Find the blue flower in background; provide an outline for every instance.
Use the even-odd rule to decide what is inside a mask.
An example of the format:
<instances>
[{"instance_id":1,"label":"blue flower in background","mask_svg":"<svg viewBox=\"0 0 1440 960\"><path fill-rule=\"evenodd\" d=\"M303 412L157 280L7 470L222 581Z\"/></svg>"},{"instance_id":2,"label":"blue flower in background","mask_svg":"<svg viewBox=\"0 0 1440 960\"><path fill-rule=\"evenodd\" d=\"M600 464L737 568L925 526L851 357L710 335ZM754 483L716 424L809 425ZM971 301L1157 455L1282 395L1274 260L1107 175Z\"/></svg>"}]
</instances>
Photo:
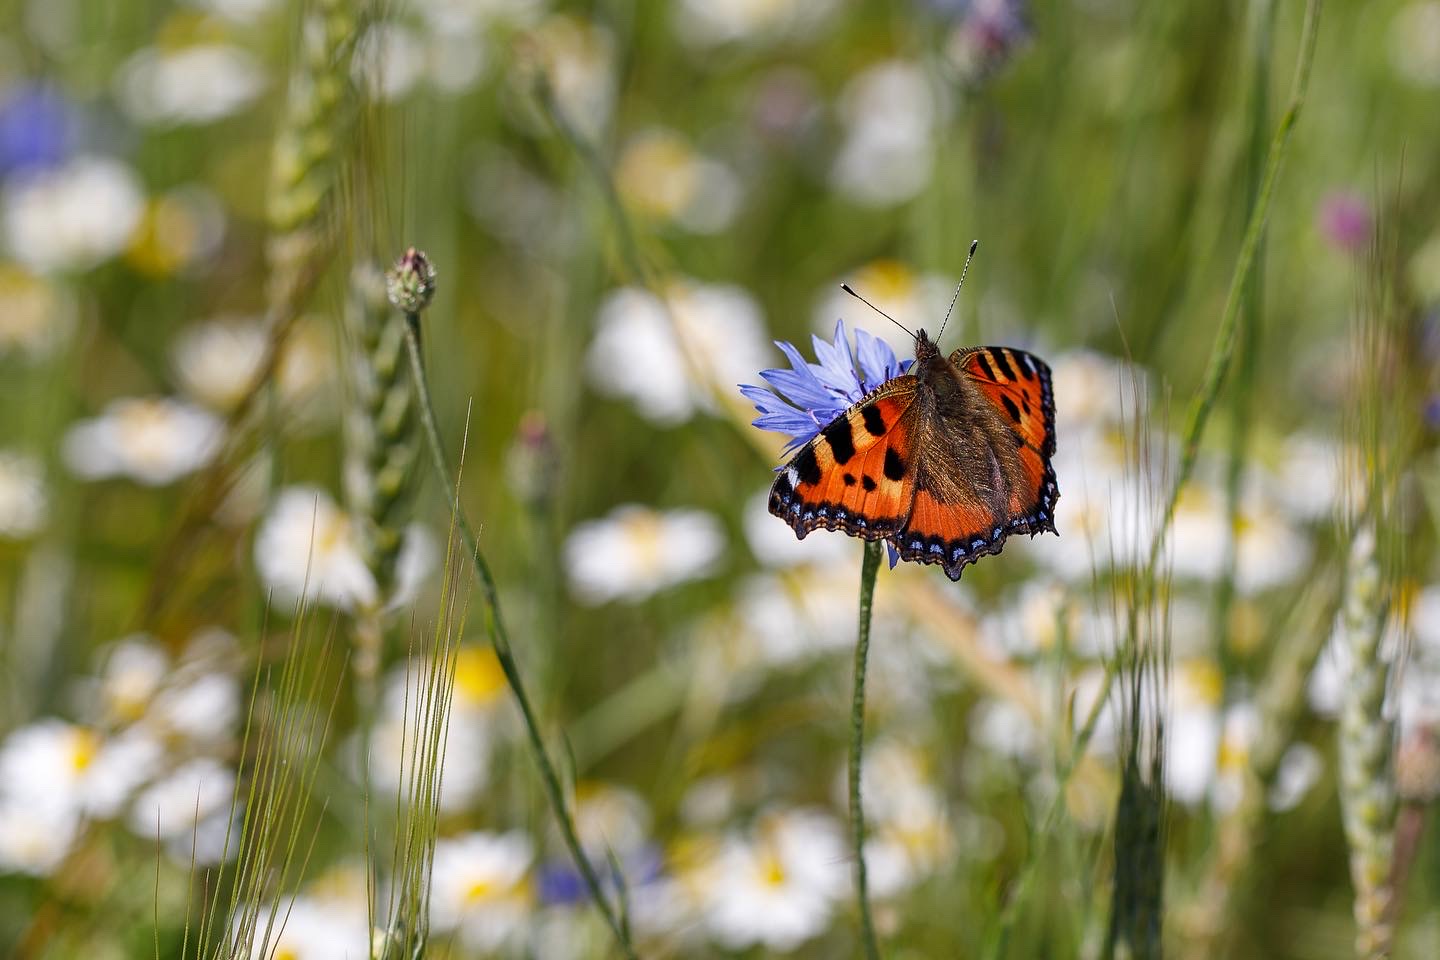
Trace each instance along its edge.
<instances>
[{"instance_id":1,"label":"blue flower in background","mask_svg":"<svg viewBox=\"0 0 1440 960\"><path fill-rule=\"evenodd\" d=\"M589 890L571 859L550 859L540 865L535 874L536 893L541 902L548 905L572 905L589 901ZM659 879L663 871L663 858L658 848L652 845L647 845L624 858L625 880L628 888L634 889ZM606 888L615 887L615 876L604 858L591 853L592 858Z\"/></svg>"},{"instance_id":2,"label":"blue flower in background","mask_svg":"<svg viewBox=\"0 0 1440 960\"><path fill-rule=\"evenodd\" d=\"M52 88L38 84L19 87L0 98L0 178L24 168L49 167L59 165L73 153L78 123L78 113L71 101Z\"/></svg>"},{"instance_id":3,"label":"blue flower in background","mask_svg":"<svg viewBox=\"0 0 1440 960\"><path fill-rule=\"evenodd\" d=\"M807 363L795 347L787 342L775 342L791 363L791 369L778 368L760 371L760 376L771 386L740 385L740 392L754 404L761 415L752 423L755 427L788 435L787 451L807 442L829 423L873 389L906 371L913 361L900 362L888 344L863 330L855 331L855 348L852 354L842 321L837 321L833 344L812 335L817 363Z\"/></svg>"}]
</instances>

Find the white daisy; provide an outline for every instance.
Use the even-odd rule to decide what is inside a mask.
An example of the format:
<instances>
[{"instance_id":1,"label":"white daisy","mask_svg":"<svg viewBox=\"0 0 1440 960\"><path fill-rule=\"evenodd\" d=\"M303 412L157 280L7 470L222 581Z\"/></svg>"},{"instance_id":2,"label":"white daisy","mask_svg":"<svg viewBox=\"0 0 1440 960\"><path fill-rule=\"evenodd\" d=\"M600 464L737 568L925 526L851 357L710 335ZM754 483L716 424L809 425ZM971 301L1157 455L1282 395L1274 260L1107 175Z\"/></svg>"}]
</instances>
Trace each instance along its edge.
<instances>
[{"instance_id":1,"label":"white daisy","mask_svg":"<svg viewBox=\"0 0 1440 960\"><path fill-rule=\"evenodd\" d=\"M686 138L673 130L654 128L634 135L624 148L617 164L616 181L619 192L635 211L648 218L671 221L694 233L718 233L728 226L738 210L741 193L740 182L724 164L695 150Z\"/></svg>"},{"instance_id":2,"label":"white daisy","mask_svg":"<svg viewBox=\"0 0 1440 960\"><path fill-rule=\"evenodd\" d=\"M598 314L596 335L587 354L587 370L591 383L601 392L630 399L645 418L666 427L687 421L697 410L714 411L717 391L729 396L736 384L750 380L773 359L766 343L764 318L756 301L742 287L678 281L667 287L665 303L649 291L627 287L607 295Z\"/></svg>"},{"instance_id":3,"label":"white daisy","mask_svg":"<svg viewBox=\"0 0 1440 960\"><path fill-rule=\"evenodd\" d=\"M237 853L238 832L233 831L231 803L235 796L235 773L216 760L202 757L187 762L140 792L130 807L126 823L136 835L163 841L168 853L178 862L188 862L192 855L197 863L214 864ZM227 849L227 831L231 832Z\"/></svg>"},{"instance_id":4,"label":"white daisy","mask_svg":"<svg viewBox=\"0 0 1440 960\"><path fill-rule=\"evenodd\" d=\"M823 22L834 6L834 0L699 0L681 0L674 20L678 35L689 46L704 49L731 43L758 43L799 36Z\"/></svg>"},{"instance_id":5,"label":"white daisy","mask_svg":"<svg viewBox=\"0 0 1440 960\"><path fill-rule=\"evenodd\" d=\"M564 556L572 588L582 602L596 604L613 600L640 601L663 589L710 575L724 551L725 535L718 521L709 513L692 509L661 511L629 503L615 508L607 517L578 524L564 542Z\"/></svg>"},{"instance_id":6,"label":"white daisy","mask_svg":"<svg viewBox=\"0 0 1440 960\"><path fill-rule=\"evenodd\" d=\"M118 160L92 156L79 156L60 167L17 173L6 180L1 201L5 242L13 258L39 271L86 270L124 250L142 215L145 200L134 172Z\"/></svg>"},{"instance_id":7,"label":"white daisy","mask_svg":"<svg viewBox=\"0 0 1440 960\"><path fill-rule=\"evenodd\" d=\"M905 332L840 289L840 282L847 282L850 286L911 330L923 327L935 333L944 316L955 287L955 279L942 274L919 274L901 261L882 259L862 264L825 287L818 298L812 321L813 332L825 337L831 336L837 318L843 317L848 328L864 330L888 343L900 358L913 357L914 342Z\"/></svg>"},{"instance_id":8,"label":"white daisy","mask_svg":"<svg viewBox=\"0 0 1440 960\"><path fill-rule=\"evenodd\" d=\"M704 895L705 924L716 939L728 949L739 950L759 945L773 952L790 952L827 929L837 901L844 896L849 884L850 868L839 825L828 815L815 810L799 809L765 815L748 834L732 833L725 838L710 867Z\"/></svg>"},{"instance_id":9,"label":"white daisy","mask_svg":"<svg viewBox=\"0 0 1440 960\"><path fill-rule=\"evenodd\" d=\"M212 413L171 398L124 398L111 402L100 417L78 421L69 428L63 440L63 453L69 467L85 480L124 476L150 486L166 485L206 465L213 457L221 444L222 424Z\"/></svg>"},{"instance_id":10,"label":"white daisy","mask_svg":"<svg viewBox=\"0 0 1440 960\"><path fill-rule=\"evenodd\" d=\"M133 791L158 769L163 751L156 741L135 730L107 738L95 730L51 718L42 720L13 731L0 746L0 792L22 802L49 805L104 819L115 815Z\"/></svg>"},{"instance_id":11,"label":"white daisy","mask_svg":"<svg viewBox=\"0 0 1440 960\"><path fill-rule=\"evenodd\" d=\"M250 955L256 960L363 960L371 956L371 932L365 904L306 895L279 901L272 924L265 914L261 916ZM270 933L268 941L264 938L268 926ZM381 944L377 936L376 947Z\"/></svg>"},{"instance_id":12,"label":"white daisy","mask_svg":"<svg viewBox=\"0 0 1440 960\"><path fill-rule=\"evenodd\" d=\"M64 342L74 324L75 305L63 287L14 263L0 262L0 359L14 351L34 363L49 356L56 347Z\"/></svg>"},{"instance_id":13,"label":"white daisy","mask_svg":"<svg viewBox=\"0 0 1440 960\"><path fill-rule=\"evenodd\" d=\"M303 595L346 611L378 602L376 582L363 560L353 519L325 492L314 487L296 486L281 491L257 532L254 550L255 561L262 580L282 605L291 605ZM389 602L400 605L413 596L434 562L434 544L421 528L413 526L406 531L397 565L397 595Z\"/></svg>"},{"instance_id":14,"label":"white daisy","mask_svg":"<svg viewBox=\"0 0 1440 960\"><path fill-rule=\"evenodd\" d=\"M179 48L146 47L135 53L119 70L116 77L117 98L131 118L142 124L159 126L210 123L237 112L253 101L265 87L265 76L259 63L245 49L225 44L198 44Z\"/></svg>"},{"instance_id":15,"label":"white daisy","mask_svg":"<svg viewBox=\"0 0 1440 960\"><path fill-rule=\"evenodd\" d=\"M938 112L937 97L923 69L917 64L892 59L872 66L849 81L841 97L839 111L847 134L832 168L831 181L844 196L869 206L889 206L913 198L929 181L933 159L933 138Z\"/></svg>"},{"instance_id":16,"label":"white daisy","mask_svg":"<svg viewBox=\"0 0 1440 960\"><path fill-rule=\"evenodd\" d=\"M439 932L458 931L462 941L472 949L484 952L496 951L507 941L521 932L531 912L533 897L526 881L533 857L531 842L523 833L513 831L505 834L475 832L460 837L439 839L435 847L431 883L431 924Z\"/></svg>"},{"instance_id":17,"label":"white daisy","mask_svg":"<svg viewBox=\"0 0 1440 960\"><path fill-rule=\"evenodd\" d=\"M49 501L45 485L43 467L38 460L22 452L0 449L0 539L23 539L31 537L43 528L47 520Z\"/></svg>"},{"instance_id":18,"label":"white daisy","mask_svg":"<svg viewBox=\"0 0 1440 960\"><path fill-rule=\"evenodd\" d=\"M0 873L17 872L43 876L52 872L63 860L68 853L78 830L80 818L75 810L64 805L13 798L0 791Z\"/></svg>"},{"instance_id":19,"label":"white daisy","mask_svg":"<svg viewBox=\"0 0 1440 960\"><path fill-rule=\"evenodd\" d=\"M926 760L919 750L892 740L882 740L867 751L861 783L871 835L866 844L867 863L876 896L891 896L906 889L950 860L955 840L943 798L926 772ZM846 797L844 777L840 777L836 797Z\"/></svg>"},{"instance_id":20,"label":"white daisy","mask_svg":"<svg viewBox=\"0 0 1440 960\"><path fill-rule=\"evenodd\" d=\"M562 114L582 132L593 138L605 131L613 109L616 92L614 42L609 31L595 22L569 14L558 14L550 17L525 36L529 44L524 48L537 59Z\"/></svg>"}]
</instances>

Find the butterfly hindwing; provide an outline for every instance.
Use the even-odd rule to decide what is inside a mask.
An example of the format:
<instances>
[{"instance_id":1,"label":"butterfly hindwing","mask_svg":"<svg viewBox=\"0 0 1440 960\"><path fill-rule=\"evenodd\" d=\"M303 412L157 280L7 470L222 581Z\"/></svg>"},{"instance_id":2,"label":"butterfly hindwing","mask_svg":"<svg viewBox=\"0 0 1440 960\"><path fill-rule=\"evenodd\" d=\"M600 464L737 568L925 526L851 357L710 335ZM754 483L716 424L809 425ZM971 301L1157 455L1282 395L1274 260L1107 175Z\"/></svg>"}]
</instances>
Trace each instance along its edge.
<instances>
[{"instance_id":1,"label":"butterfly hindwing","mask_svg":"<svg viewBox=\"0 0 1440 960\"><path fill-rule=\"evenodd\" d=\"M1056 447L1054 399L1050 368L1043 360L1027 352L1007 347L980 347L955 352L950 358L992 404L1015 433L1019 462L1025 482L1012 484L1012 494L1005 523L1007 532L1054 532L1053 511L1059 495L1051 460Z\"/></svg>"},{"instance_id":2,"label":"butterfly hindwing","mask_svg":"<svg viewBox=\"0 0 1440 960\"><path fill-rule=\"evenodd\" d=\"M775 480L769 500L769 511L787 521L801 538L815 528L844 531L870 541L894 534L904 523L910 512L916 472L910 462L915 429L917 380L912 375L893 378L840 415L800 449Z\"/></svg>"}]
</instances>

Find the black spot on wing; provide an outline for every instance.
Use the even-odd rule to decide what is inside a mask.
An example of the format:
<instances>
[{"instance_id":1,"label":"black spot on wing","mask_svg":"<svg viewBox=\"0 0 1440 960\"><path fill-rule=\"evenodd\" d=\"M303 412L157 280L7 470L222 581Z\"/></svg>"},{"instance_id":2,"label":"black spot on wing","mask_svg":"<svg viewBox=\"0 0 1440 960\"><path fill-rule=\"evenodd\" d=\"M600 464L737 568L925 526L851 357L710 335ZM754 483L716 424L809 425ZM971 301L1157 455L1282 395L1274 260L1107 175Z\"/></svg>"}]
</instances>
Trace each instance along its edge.
<instances>
[{"instance_id":1,"label":"black spot on wing","mask_svg":"<svg viewBox=\"0 0 1440 960\"><path fill-rule=\"evenodd\" d=\"M843 481L846 486L854 486L856 479L852 473L846 472L842 476Z\"/></svg>"},{"instance_id":2,"label":"black spot on wing","mask_svg":"<svg viewBox=\"0 0 1440 960\"><path fill-rule=\"evenodd\" d=\"M796 471L801 482L810 485L818 484L821 479L821 472L812 446L806 446L794 459L792 464Z\"/></svg>"},{"instance_id":3,"label":"black spot on wing","mask_svg":"<svg viewBox=\"0 0 1440 960\"><path fill-rule=\"evenodd\" d=\"M905 464L902 458L895 452L894 448L887 448L884 459L883 472L886 477L893 481L899 481L905 474Z\"/></svg>"},{"instance_id":4,"label":"black spot on wing","mask_svg":"<svg viewBox=\"0 0 1440 960\"><path fill-rule=\"evenodd\" d=\"M882 415L877 406L872 403L864 406L861 411L864 424L868 432L873 436L878 437L883 435L887 428Z\"/></svg>"},{"instance_id":5,"label":"black spot on wing","mask_svg":"<svg viewBox=\"0 0 1440 960\"><path fill-rule=\"evenodd\" d=\"M868 475L864 475L862 478L862 487L868 492L876 490L877 485L876 481Z\"/></svg>"},{"instance_id":6,"label":"black spot on wing","mask_svg":"<svg viewBox=\"0 0 1440 960\"><path fill-rule=\"evenodd\" d=\"M1020 410L1009 396L1002 395L1000 399L1008 414L1014 422L1019 423L1021 420Z\"/></svg>"},{"instance_id":7,"label":"black spot on wing","mask_svg":"<svg viewBox=\"0 0 1440 960\"><path fill-rule=\"evenodd\" d=\"M1006 358L1006 351L990 347L988 351L996 367L1007 379L1012 381L1016 379L1016 374Z\"/></svg>"},{"instance_id":8,"label":"black spot on wing","mask_svg":"<svg viewBox=\"0 0 1440 960\"><path fill-rule=\"evenodd\" d=\"M856 454L852 436L852 429L848 417L842 416L822 430L822 435L831 447L834 458L837 464L844 465Z\"/></svg>"},{"instance_id":9,"label":"black spot on wing","mask_svg":"<svg viewBox=\"0 0 1440 960\"><path fill-rule=\"evenodd\" d=\"M1012 351L1012 355L1022 375L1028 380L1033 380L1035 376L1035 369L1030 357L1028 354L1022 351Z\"/></svg>"}]
</instances>

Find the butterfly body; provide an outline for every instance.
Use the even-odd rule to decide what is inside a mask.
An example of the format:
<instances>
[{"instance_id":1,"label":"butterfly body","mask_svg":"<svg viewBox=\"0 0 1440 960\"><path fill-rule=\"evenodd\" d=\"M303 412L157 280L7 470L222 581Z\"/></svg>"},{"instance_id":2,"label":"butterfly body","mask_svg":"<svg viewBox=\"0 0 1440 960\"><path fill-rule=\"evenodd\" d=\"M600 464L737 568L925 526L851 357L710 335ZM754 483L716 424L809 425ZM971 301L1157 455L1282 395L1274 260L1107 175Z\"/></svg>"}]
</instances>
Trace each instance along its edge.
<instances>
[{"instance_id":1,"label":"butterfly body","mask_svg":"<svg viewBox=\"0 0 1440 960\"><path fill-rule=\"evenodd\" d=\"M905 560L941 565L953 581L970 562L1000 551L1010 533L1054 532L1053 509L1059 495L1051 462L1055 447L1053 395L1048 365L1029 353L1004 347L977 347L942 355L922 330L916 334L916 360L910 372L886 381L852 405L803 446L776 477L769 500L769 511L787 521L800 539L816 528L839 530L867 540L887 539Z\"/></svg>"}]
</instances>

